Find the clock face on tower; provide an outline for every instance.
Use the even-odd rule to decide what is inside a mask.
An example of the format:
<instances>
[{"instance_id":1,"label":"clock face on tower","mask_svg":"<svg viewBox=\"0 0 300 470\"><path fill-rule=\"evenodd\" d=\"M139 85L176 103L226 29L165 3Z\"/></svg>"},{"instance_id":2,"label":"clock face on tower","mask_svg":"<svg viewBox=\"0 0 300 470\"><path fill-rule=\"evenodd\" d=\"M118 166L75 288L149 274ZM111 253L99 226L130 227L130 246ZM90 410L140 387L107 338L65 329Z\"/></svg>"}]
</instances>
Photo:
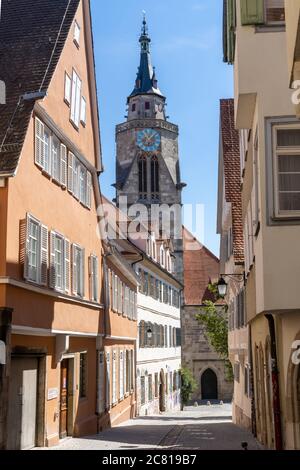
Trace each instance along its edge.
<instances>
[{"instance_id":1,"label":"clock face on tower","mask_svg":"<svg viewBox=\"0 0 300 470\"><path fill-rule=\"evenodd\" d=\"M143 150L147 152L152 152L158 150L161 142L161 138L160 134L156 131L152 129L143 129L145 130L138 131L137 134L137 145Z\"/></svg>"}]
</instances>

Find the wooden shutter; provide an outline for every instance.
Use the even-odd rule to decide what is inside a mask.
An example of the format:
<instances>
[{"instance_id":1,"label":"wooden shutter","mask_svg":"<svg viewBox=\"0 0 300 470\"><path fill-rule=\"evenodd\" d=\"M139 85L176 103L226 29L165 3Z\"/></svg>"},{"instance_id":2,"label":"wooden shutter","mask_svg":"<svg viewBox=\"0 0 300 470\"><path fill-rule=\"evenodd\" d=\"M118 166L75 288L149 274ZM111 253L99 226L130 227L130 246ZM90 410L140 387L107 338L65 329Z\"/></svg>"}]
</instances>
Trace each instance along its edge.
<instances>
[{"instance_id":1,"label":"wooden shutter","mask_svg":"<svg viewBox=\"0 0 300 470\"><path fill-rule=\"evenodd\" d=\"M35 163L42 168L44 167L44 125L36 116L35 121Z\"/></svg>"},{"instance_id":2,"label":"wooden shutter","mask_svg":"<svg viewBox=\"0 0 300 470\"><path fill-rule=\"evenodd\" d=\"M49 281L50 287L54 289L56 285L56 280L55 261L55 243L56 235L55 233L51 231L50 234L50 279Z\"/></svg>"},{"instance_id":3,"label":"wooden shutter","mask_svg":"<svg viewBox=\"0 0 300 470\"><path fill-rule=\"evenodd\" d=\"M73 69L72 80L72 84L71 103L71 114L70 116L72 121L75 123L75 117L76 99L77 81L77 75L75 71Z\"/></svg>"},{"instance_id":4,"label":"wooden shutter","mask_svg":"<svg viewBox=\"0 0 300 470\"><path fill-rule=\"evenodd\" d=\"M76 86L75 107L74 113L75 112L74 118L74 122L77 127L79 127L80 115L81 96L81 87L82 83L78 76L77 75Z\"/></svg>"},{"instance_id":5,"label":"wooden shutter","mask_svg":"<svg viewBox=\"0 0 300 470\"><path fill-rule=\"evenodd\" d=\"M65 90L64 99L67 104L70 105L71 99L71 90L72 84L71 79L67 73L65 73Z\"/></svg>"},{"instance_id":6,"label":"wooden shutter","mask_svg":"<svg viewBox=\"0 0 300 470\"><path fill-rule=\"evenodd\" d=\"M116 358L116 351L113 351L112 371L112 402L114 405L117 401L117 387L116 378L117 372L116 367L117 363Z\"/></svg>"},{"instance_id":7,"label":"wooden shutter","mask_svg":"<svg viewBox=\"0 0 300 470\"><path fill-rule=\"evenodd\" d=\"M65 277L64 282L65 286L65 290L68 294L70 291L70 263L71 259L70 254L70 244L69 240L65 239L64 242L64 275Z\"/></svg>"},{"instance_id":8,"label":"wooden shutter","mask_svg":"<svg viewBox=\"0 0 300 470\"><path fill-rule=\"evenodd\" d=\"M119 398L122 399L123 399L124 395L124 352L122 351L120 351L119 356Z\"/></svg>"},{"instance_id":9,"label":"wooden shutter","mask_svg":"<svg viewBox=\"0 0 300 470\"><path fill-rule=\"evenodd\" d=\"M264 24L264 0L240 0L241 8L241 21L242 25L249 25Z\"/></svg>"},{"instance_id":10,"label":"wooden shutter","mask_svg":"<svg viewBox=\"0 0 300 470\"><path fill-rule=\"evenodd\" d=\"M67 150L65 145L61 144L60 152L61 160L61 179L60 181L63 187L66 187L67 185L68 174L67 159Z\"/></svg>"},{"instance_id":11,"label":"wooden shutter","mask_svg":"<svg viewBox=\"0 0 300 470\"><path fill-rule=\"evenodd\" d=\"M83 96L81 99L81 103L80 118L81 123L85 126L86 124L86 100Z\"/></svg>"},{"instance_id":12,"label":"wooden shutter","mask_svg":"<svg viewBox=\"0 0 300 470\"><path fill-rule=\"evenodd\" d=\"M73 244L72 247L72 293L75 295L77 295L78 291L78 284L77 265L77 246Z\"/></svg>"},{"instance_id":13,"label":"wooden shutter","mask_svg":"<svg viewBox=\"0 0 300 470\"><path fill-rule=\"evenodd\" d=\"M85 294L85 251L86 250L82 249L80 251L80 261L81 265L80 270L80 294L83 298Z\"/></svg>"},{"instance_id":14,"label":"wooden shutter","mask_svg":"<svg viewBox=\"0 0 300 470\"><path fill-rule=\"evenodd\" d=\"M48 227L44 225L41 225L40 246L41 251L40 252L40 284L44 286L47 286L48 264Z\"/></svg>"},{"instance_id":15,"label":"wooden shutter","mask_svg":"<svg viewBox=\"0 0 300 470\"><path fill-rule=\"evenodd\" d=\"M92 183L92 176L90 172L88 170L87 172L87 176L86 193L86 206L89 208L91 208L92 188L93 190Z\"/></svg>"},{"instance_id":16,"label":"wooden shutter","mask_svg":"<svg viewBox=\"0 0 300 470\"><path fill-rule=\"evenodd\" d=\"M73 153L69 152L68 157L68 188L69 192L73 193L74 191L74 171L75 157Z\"/></svg>"},{"instance_id":17,"label":"wooden shutter","mask_svg":"<svg viewBox=\"0 0 300 470\"><path fill-rule=\"evenodd\" d=\"M124 362L124 366L123 364L124 370L124 394L128 393L127 392L127 353L125 349L123 353L124 354L124 358L123 356Z\"/></svg>"},{"instance_id":18,"label":"wooden shutter","mask_svg":"<svg viewBox=\"0 0 300 470\"><path fill-rule=\"evenodd\" d=\"M106 353L106 406L108 410L110 406L110 353Z\"/></svg>"},{"instance_id":19,"label":"wooden shutter","mask_svg":"<svg viewBox=\"0 0 300 470\"><path fill-rule=\"evenodd\" d=\"M28 257L29 249L29 229L30 217L27 213L26 219L21 221L20 224L20 263L23 264L23 275L25 280L29 280L29 261Z\"/></svg>"}]
</instances>

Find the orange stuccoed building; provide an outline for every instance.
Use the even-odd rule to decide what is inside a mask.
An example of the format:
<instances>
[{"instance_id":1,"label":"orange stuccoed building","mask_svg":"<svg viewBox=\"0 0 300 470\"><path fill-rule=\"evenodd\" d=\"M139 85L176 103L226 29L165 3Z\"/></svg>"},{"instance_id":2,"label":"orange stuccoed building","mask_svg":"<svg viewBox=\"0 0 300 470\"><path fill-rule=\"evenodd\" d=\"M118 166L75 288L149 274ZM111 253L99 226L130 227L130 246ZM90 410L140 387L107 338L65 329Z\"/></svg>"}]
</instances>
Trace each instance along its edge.
<instances>
[{"instance_id":1,"label":"orange stuccoed building","mask_svg":"<svg viewBox=\"0 0 300 470\"><path fill-rule=\"evenodd\" d=\"M6 86L6 105L0 105L0 415L0 448L26 449L38 446L52 446L68 435L78 436L97 432L99 419L103 404L98 396L99 388L98 377L102 370L104 327L104 312L102 245L97 232L97 208L100 203L99 174L102 170L90 10L89 0L36 0L32 3L25 0L3 0L2 4L0 36L1 48L1 78Z\"/></svg>"}]
</instances>

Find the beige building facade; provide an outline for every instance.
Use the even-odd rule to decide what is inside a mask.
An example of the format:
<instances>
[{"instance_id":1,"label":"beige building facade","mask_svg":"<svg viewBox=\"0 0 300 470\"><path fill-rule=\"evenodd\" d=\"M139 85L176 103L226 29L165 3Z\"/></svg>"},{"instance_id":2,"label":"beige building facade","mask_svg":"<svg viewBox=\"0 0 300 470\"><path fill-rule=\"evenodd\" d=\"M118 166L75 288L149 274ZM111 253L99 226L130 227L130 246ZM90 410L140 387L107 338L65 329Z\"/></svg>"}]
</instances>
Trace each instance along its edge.
<instances>
[{"instance_id":1,"label":"beige building facade","mask_svg":"<svg viewBox=\"0 0 300 470\"><path fill-rule=\"evenodd\" d=\"M291 71L296 69L286 51L291 49L290 43L295 36L295 25L286 33L284 1L273 2L269 0L255 2L240 0L235 2L227 1L224 18L228 29L225 37L224 60L234 64L235 125L244 140L245 151L241 152L242 215L244 228L245 284L246 317L251 341L251 353L253 360L254 409L253 422L258 439L269 449L299 449L299 366L295 357L295 340L299 337L300 325L298 282L300 270L298 241L300 233L299 220L300 209L298 172L300 148L300 130L292 99L291 80ZM292 4L286 18L294 17L297 2L286 2Z\"/></svg>"}]
</instances>

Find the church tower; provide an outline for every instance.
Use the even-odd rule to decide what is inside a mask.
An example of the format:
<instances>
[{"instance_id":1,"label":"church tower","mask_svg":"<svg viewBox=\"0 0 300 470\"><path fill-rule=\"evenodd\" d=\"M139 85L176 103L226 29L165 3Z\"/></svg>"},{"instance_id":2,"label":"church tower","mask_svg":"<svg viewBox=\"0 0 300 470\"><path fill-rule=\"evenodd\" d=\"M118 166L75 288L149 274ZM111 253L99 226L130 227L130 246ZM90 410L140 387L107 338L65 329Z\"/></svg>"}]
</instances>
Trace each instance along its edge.
<instances>
[{"instance_id":1,"label":"church tower","mask_svg":"<svg viewBox=\"0 0 300 470\"><path fill-rule=\"evenodd\" d=\"M144 16L140 40L140 62L134 87L127 100L127 121L116 126L117 161L116 166L116 201L119 206L121 196L126 196L128 207L134 204L144 204L148 209L148 220L153 226L154 220L150 221L152 205L164 205L169 208L178 207L176 216L171 215L171 237L176 256L175 271L179 280L183 281L182 242L182 220L181 213L182 189L186 186L181 181L178 148L178 126L169 122L166 113L166 98L159 89L155 69L151 64L150 45L151 41L145 17Z\"/></svg>"}]
</instances>

